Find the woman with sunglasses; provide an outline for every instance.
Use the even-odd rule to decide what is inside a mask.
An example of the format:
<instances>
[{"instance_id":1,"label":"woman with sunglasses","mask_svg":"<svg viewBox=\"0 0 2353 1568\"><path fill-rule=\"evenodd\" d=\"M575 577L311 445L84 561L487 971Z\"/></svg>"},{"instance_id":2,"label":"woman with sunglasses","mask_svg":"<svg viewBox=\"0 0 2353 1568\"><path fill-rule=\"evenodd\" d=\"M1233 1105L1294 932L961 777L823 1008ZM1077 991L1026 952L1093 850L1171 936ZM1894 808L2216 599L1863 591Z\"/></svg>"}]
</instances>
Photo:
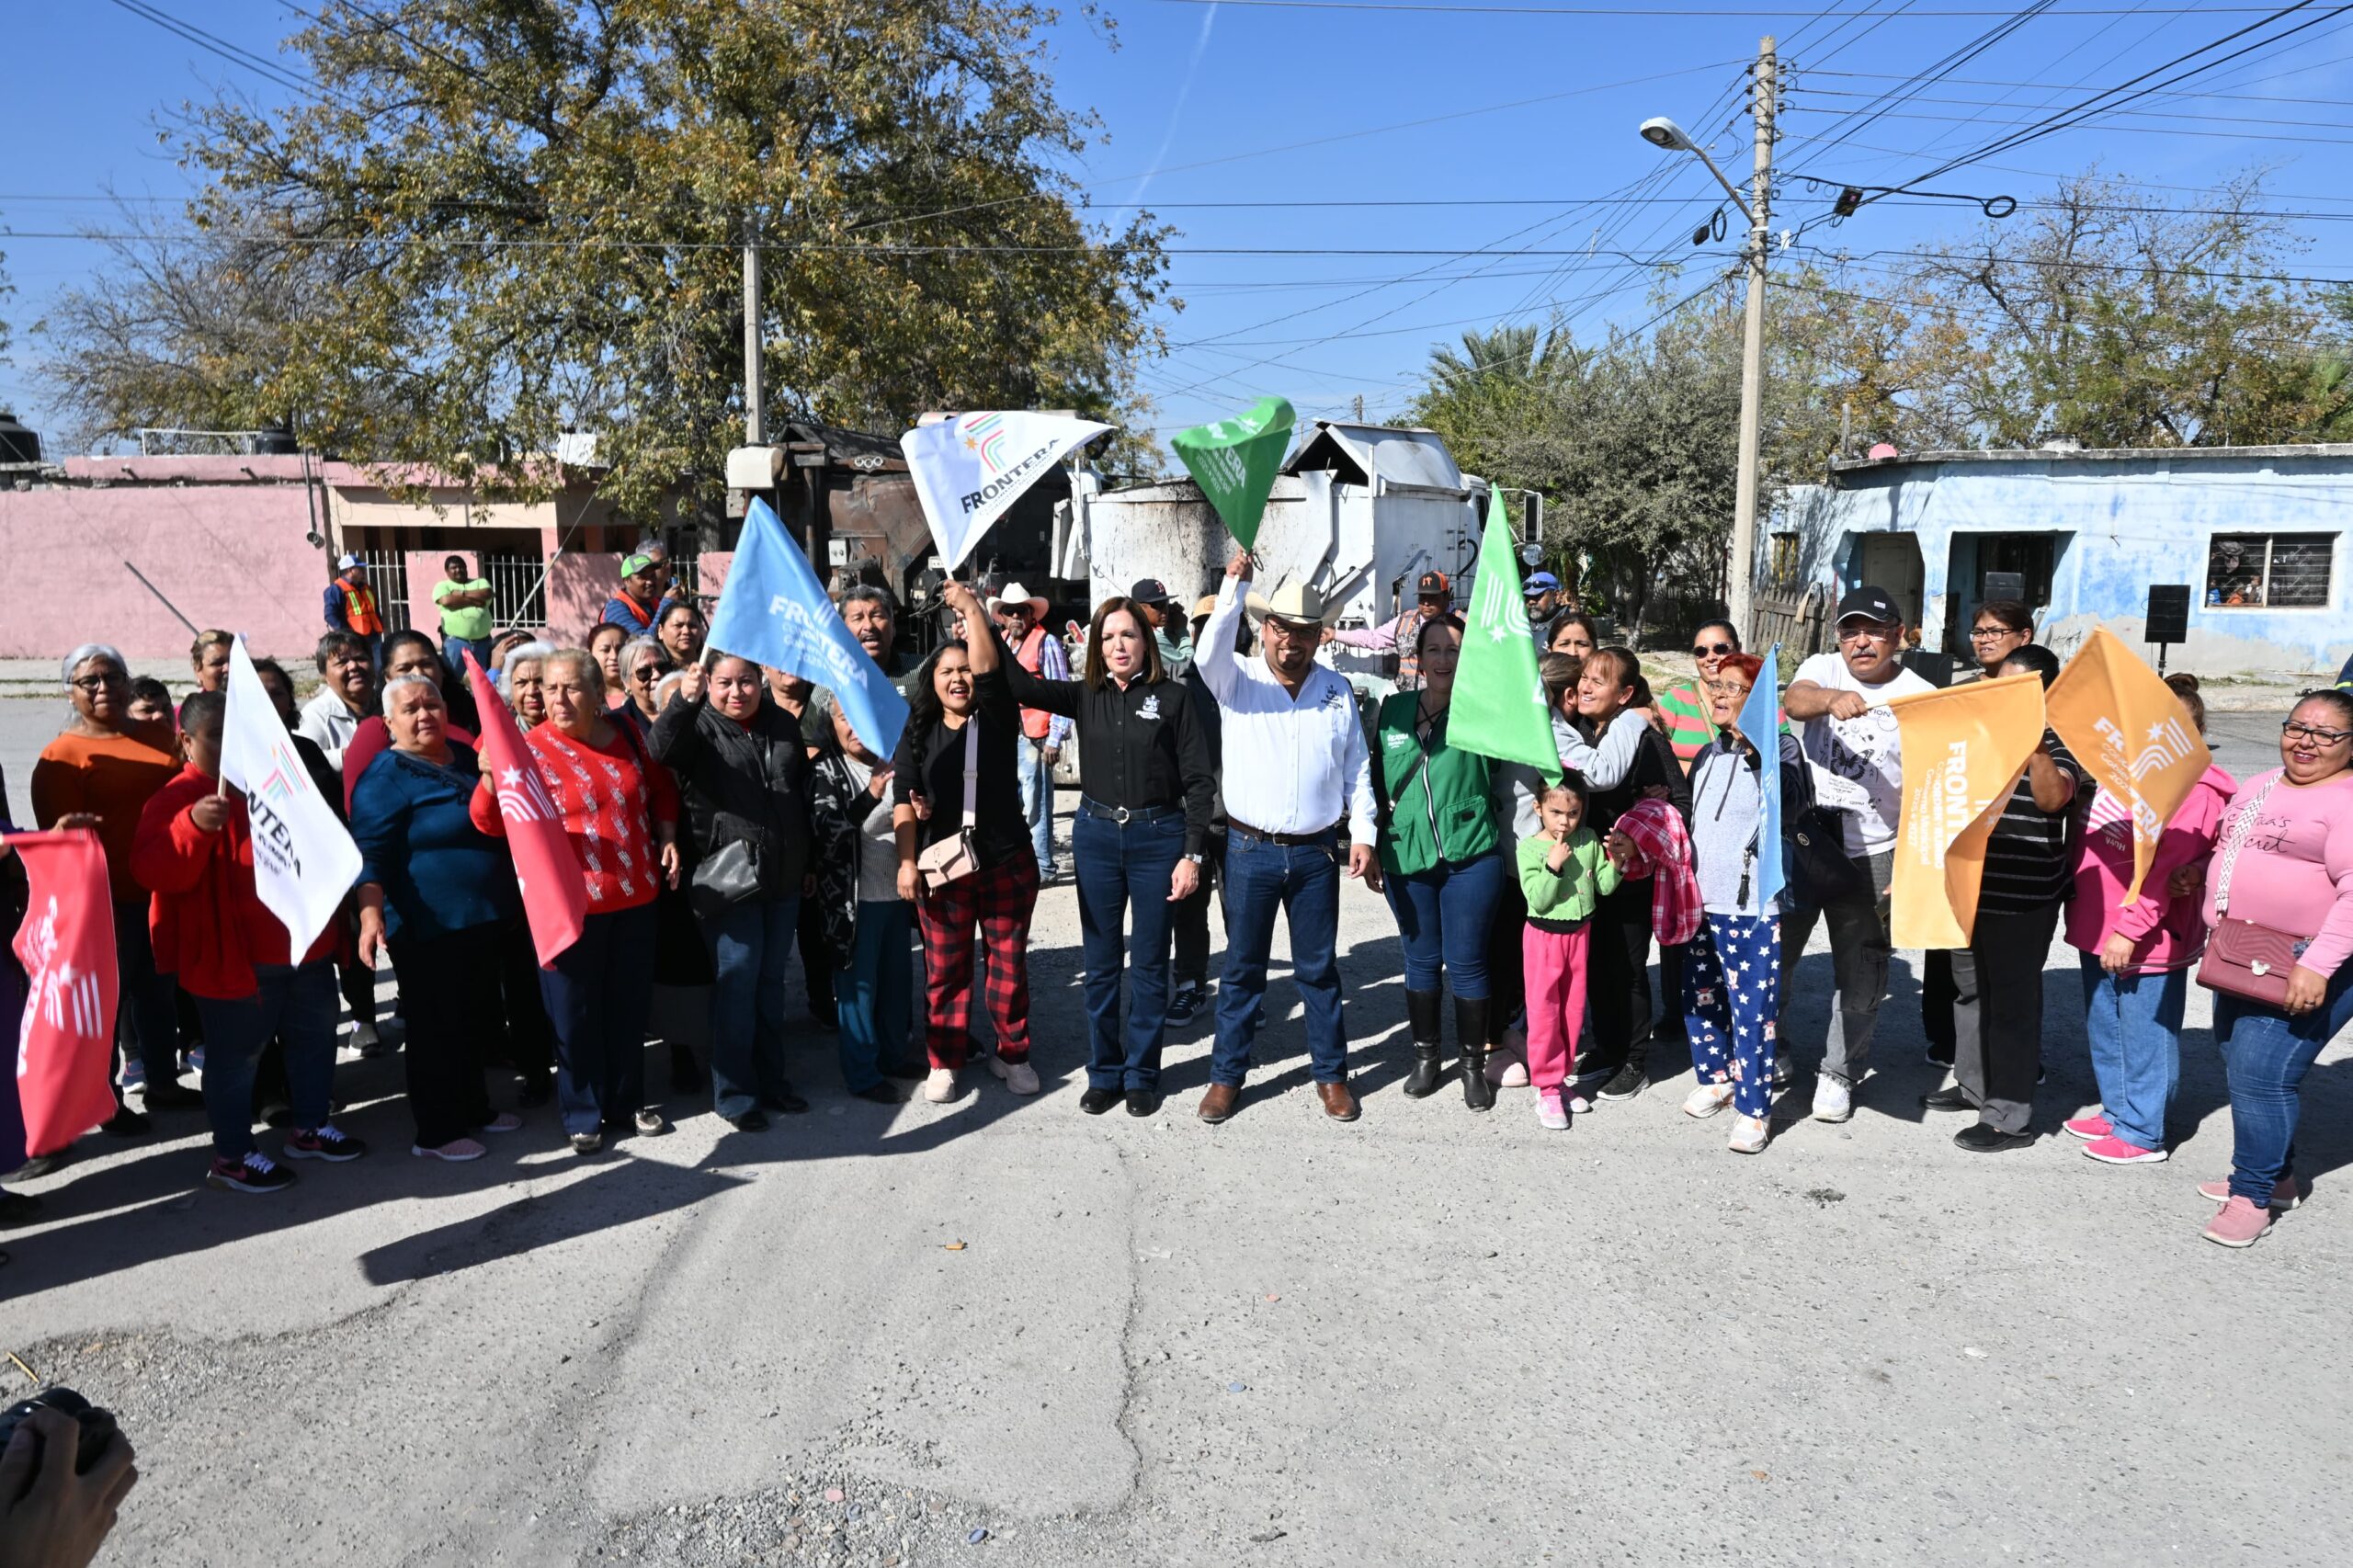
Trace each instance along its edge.
<instances>
[{"instance_id":1,"label":"woman with sunglasses","mask_svg":"<svg viewBox=\"0 0 2353 1568\"><path fill-rule=\"evenodd\" d=\"M2202 1233L2206 1239L2234 1248L2245 1247L2270 1231L2275 1212L2296 1207L2303 1192L2293 1165L2302 1081L2318 1054L2353 1018L2353 692L2325 688L2304 693L2281 727L2281 767L2241 783L2223 816L2218 851L2207 874L2207 922L2245 921L2295 937L2299 949L2279 1006L2217 989L2212 1028L2226 1067L2233 1118L2234 1167L2229 1179L2201 1185L2199 1196L2222 1204Z\"/></svg>"},{"instance_id":2,"label":"woman with sunglasses","mask_svg":"<svg viewBox=\"0 0 2353 1568\"><path fill-rule=\"evenodd\" d=\"M202 1096L177 1081L179 1040L175 981L156 969L148 924L149 895L131 872L133 841L146 803L180 771L176 758L149 743L130 718L130 680L125 658L110 646L90 643L76 648L63 661L63 677L74 715L62 733L40 753L30 779L35 823L40 829L85 827L95 831L107 860L119 978L120 1006L145 1072L145 1108L201 1108ZM146 1131L145 1119L123 1107L118 1088L118 1113L105 1127L119 1136Z\"/></svg>"},{"instance_id":3,"label":"woman with sunglasses","mask_svg":"<svg viewBox=\"0 0 2353 1568\"><path fill-rule=\"evenodd\" d=\"M1727 620L1711 620L1695 631L1691 653L1697 673L1695 679L1671 681L1656 692L1656 703L1670 747L1688 776L1699 755L1715 739L1716 728L1711 718L1711 705L1706 687L1717 678L1726 659L1743 653L1737 630Z\"/></svg>"},{"instance_id":4,"label":"woman with sunglasses","mask_svg":"<svg viewBox=\"0 0 2353 1568\"><path fill-rule=\"evenodd\" d=\"M633 723L642 737L661 712L654 699L661 680L676 667L663 643L649 634L631 638L621 649L619 660L625 683L625 699L614 716Z\"/></svg>"}]
</instances>

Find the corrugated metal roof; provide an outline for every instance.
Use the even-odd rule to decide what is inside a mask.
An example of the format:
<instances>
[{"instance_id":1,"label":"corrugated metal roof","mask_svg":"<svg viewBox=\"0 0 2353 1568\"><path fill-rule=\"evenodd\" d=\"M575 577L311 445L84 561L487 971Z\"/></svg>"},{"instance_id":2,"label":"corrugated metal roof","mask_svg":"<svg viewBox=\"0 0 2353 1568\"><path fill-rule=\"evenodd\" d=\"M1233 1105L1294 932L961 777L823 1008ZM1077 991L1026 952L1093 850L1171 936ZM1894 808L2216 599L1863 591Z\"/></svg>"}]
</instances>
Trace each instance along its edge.
<instances>
[{"instance_id":1,"label":"corrugated metal roof","mask_svg":"<svg viewBox=\"0 0 2353 1568\"><path fill-rule=\"evenodd\" d=\"M1940 464L1961 465L2033 462L2061 464L2135 461L2178 465L2211 462L2262 460L2329 461L2353 465L2353 443L2303 443L2259 446L2210 447L2165 447L2113 449L2051 448L1930 450L1898 454L1888 458L1833 459L1828 468L1833 476L1861 475L1909 466Z\"/></svg>"},{"instance_id":2,"label":"corrugated metal roof","mask_svg":"<svg viewBox=\"0 0 2353 1568\"><path fill-rule=\"evenodd\" d=\"M1314 470L1333 470L1358 483L1370 484L1376 474L1391 483L1446 489L1463 489L1463 479L1442 438L1428 429L1318 420L1279 471L1289 475Z\"/></svg>"}]
</instances>

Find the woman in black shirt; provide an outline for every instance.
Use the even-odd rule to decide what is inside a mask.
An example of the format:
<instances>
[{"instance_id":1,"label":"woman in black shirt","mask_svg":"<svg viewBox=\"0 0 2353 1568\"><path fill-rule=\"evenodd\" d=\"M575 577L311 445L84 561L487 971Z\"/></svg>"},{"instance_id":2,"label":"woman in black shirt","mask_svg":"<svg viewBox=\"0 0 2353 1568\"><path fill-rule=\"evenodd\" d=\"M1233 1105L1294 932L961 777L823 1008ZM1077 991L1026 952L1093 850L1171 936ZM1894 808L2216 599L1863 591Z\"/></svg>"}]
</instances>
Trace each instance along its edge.
<instances>
[{"instance_id":1,"label":"woman in black shirt","mask_svg":"<svg viewBox=\"0 0 2353 1568\"><path fill-rule=\"evenodd\" d=\"M987 949L985 1001L998 1040L990 1067L1016 1095L1037 1094L1040 1084L1029 1063L1027 937L1040 876L1020 799L1016 751L1023 742L1019 710L1007 685L1000 649L967 588L951 584L975 638L941 643L926 661L910 687L910 714L892 761L899 892L915 903L926 953L927 1006L926 1030L931 1070L922 1088L926 1100L953 1100L969 1047L975 937ZM963 834L972 867L954 881L929 887L917 863L924 851Z\"/></svg>"},{"instance_id":2,"label":"woman in black shirt","mask_svg":"<svg viewBox=\"0 0 2353 1568\"><path fill-rule=\"evenodd\" d=\"M1075 720L1084 791L1072 832L1091 1038L1088 1087L1079 1101L1082 1111L1097 1116L1123 1099L1131 1117L1150 1116L1160 1107L1159 1072L1169 1000L1169 953L1174 911L1199 886L1216 788L1204 732L1185 684L1167 678L1150 623L1133 600L1115 597L1097 607L1090 628L1081 680L1042 680L1008 658L999 660L1017 703ZM1133 957L1123 1028L1120 1005L1121 970ZM969 592L958 588L945 596L972 618ZM1132 942L1122 942L1131 907Z\"/></svg>"},{"instance_id":3,"label":"woman in black shirt","mask_svg":"<svg viewBox=\"0 0 2353 1568\"><path fill-rule=\"evenodd\" d=\"M1595 1097L1604 1100L1631 1099L1648 1087L1647 1053L1663 1018L1670 1029L1679 1027L1683 948L1661 942L1659 963L1665 1014L1653 1004L1647 960L1653 935L1652 892L1648 881L1632 881L1599 901L1591 923L1589 994L1596 1049L1578 1062L1579 1074L1608 1074ZM1646 726L1629 770L1615 785L1592 789L1586 810L1586 825L1603 835L1637 801L1657 791L1671 801L1688 824L1690 812L1690 784L1664 733ZM1624 647L1600 647L1585 660L1576 692L1578 722L1596 744L1621 710L1649 706L1650 696L1634 653Z\"/></svg>"}]
</instances>

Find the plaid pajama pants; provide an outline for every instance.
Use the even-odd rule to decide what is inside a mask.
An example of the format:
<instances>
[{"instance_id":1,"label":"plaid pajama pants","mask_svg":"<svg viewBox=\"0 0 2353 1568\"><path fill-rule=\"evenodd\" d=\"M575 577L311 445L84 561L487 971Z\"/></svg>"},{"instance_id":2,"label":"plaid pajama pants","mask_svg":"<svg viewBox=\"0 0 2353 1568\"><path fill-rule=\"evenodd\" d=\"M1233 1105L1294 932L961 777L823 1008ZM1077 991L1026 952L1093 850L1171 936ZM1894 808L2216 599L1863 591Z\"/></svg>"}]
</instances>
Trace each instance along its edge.
<instances>
[{"instance_id":1,"label":"plaid pajama pants","mask_svg":"<svg viewBox=\"0 0 2353 1568\"><path fill-rule=\"evenodd\" d=\"M983 1000L997 1036L997 1054L1007 1063L1026 1062L1029 1054L1029 994L1025 956L1031 915L1040 885L1040 872L1035 860L1017 858L942 887L923 889L917 905L926 960L927 1003L925 1037L933 1068L962 1068L970 1051L975 937L986 949L987 969Z\"/></svg>"},{"instance_id":2,"label":"plaid pajama pants","mask_svg":"<svg viewBox=\"0 0 2353 1568\"><path fill-rule=\"evenodd\" d=\"M1779 919L1709 914L1686 950L1682 975L1683 1005L1697 1078L1703 1084L1733 1083L1733 1107L1738 1114L1760 1119L1769 1116L1781 960L1781 937Z\"/></svg>"}]
</instances>

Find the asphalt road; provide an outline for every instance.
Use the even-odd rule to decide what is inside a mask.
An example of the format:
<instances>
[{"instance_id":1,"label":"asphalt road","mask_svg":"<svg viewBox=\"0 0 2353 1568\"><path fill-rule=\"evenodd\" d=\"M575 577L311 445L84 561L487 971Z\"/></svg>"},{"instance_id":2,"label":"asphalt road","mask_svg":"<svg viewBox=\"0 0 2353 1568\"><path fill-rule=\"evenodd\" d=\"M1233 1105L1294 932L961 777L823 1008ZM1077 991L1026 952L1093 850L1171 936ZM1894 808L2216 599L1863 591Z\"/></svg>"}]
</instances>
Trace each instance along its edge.
<instances>
[{"instance_id":1,"label":"asphalt road","mask_svg":"<svg viewBox=\"0 0 2353 1568\"><path fill-rule=\"evenodd\" d=\"M408 1158L394 1061L347 1064L338 1083L375 1153L267 1200L203 1190L198 1119L167 1117L159 1142L108 1145L37 1184L52 1218L7 1238L0 1347L122 1413L145 1473L105 1562L144 1564L936 1563L2282 1563L2337 1561L2353 1384L2339 1352L2353 1226L2336 1173L2353 1157L2353 1056L2340 1041L2307 1080L2301 1162L2317 1195L2245 1254L2202 1244L2193 1184L2228 1166L2229 1119L2202 994L2192 992L2173 1164L2115 1170L2081 1159L2056 1123L2092 1102L2071 952L2053 950L2041 1142L2000 1157L1964 1154L1915 1104L1939 1079L1922 1061L1911 965L1900 960L1873 1073L1850 1125L1804 1122L1802 1076L1762 1156L1726 1153L1727 1122L1683 1119L1684 1075L1546 1134L1521 1090L1487 1116L1397 1093L1408 1059L1393 924L1361 889L1345 899L1343 946L1362 1122L1325 1123L1309 1091L1294 994L1279 976L1250 1096L1223 1128L1194 1121L1209 1031L1196 1024L1171 1041L1169 1110L1146 1122L1077 1112L1083 1030L1072 893L1045 895L1031 957L1042 1096L1019 1102L991 1079L952 1107L876 1108L844 1096L824 1035L797 1038L794 1071L815 1108L753 1137L679 1104L679 1131L585 1163L564 1153L548 1111L471 1167ZM1826 1018L1827 957L1807 956L1785 1037L1810 1066Z\"/></svg>"}]
</instances>

